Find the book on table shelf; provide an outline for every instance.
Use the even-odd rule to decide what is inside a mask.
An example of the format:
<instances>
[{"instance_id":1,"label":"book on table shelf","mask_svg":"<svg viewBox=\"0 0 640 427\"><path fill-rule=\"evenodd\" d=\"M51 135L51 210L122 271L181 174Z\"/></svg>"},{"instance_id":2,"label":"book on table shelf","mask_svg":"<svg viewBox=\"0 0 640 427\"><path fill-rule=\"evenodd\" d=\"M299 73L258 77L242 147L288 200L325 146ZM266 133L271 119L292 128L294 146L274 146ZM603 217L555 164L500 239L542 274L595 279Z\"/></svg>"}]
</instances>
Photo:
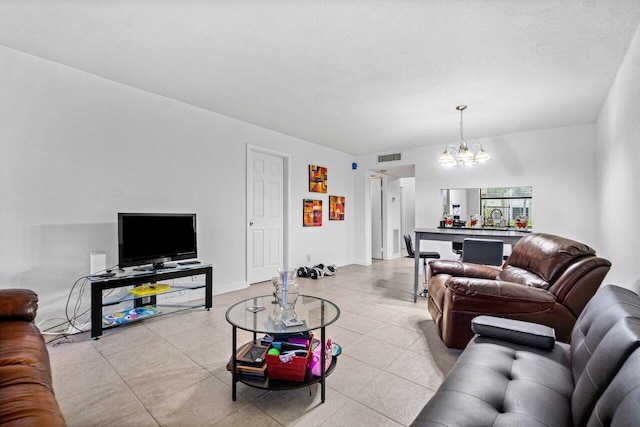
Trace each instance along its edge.
<instances>
[{"instance_id":1,"label":"book on table shelf","mask_svg":"<svg viewBox=\"0 0 640 427\"><path fill-rule=\"evenodd\" d=\"M266 371L267 367L265 362L262 367L258 367L244 364L243 362L238 362L237 360L236 365L236 369L238 374L255 376L262 377L266 377ZM232 372L232 360L230 360L226 366L227 371Z\"/></svg>"},{"instance_id":2,"label":"book on table shelf","mask_svg":"<svg viewBox=\"0 0 640 427\"><path fill-rule=\"evenodd\" d=\"M236 371L241 374L259 376L266 376L266 359L264 356L269 347L258 344L249 343L237 350L236 357ZM232 371L233 357L231 357L226 367L227 371Z\"/></svg>"}]
</instances>

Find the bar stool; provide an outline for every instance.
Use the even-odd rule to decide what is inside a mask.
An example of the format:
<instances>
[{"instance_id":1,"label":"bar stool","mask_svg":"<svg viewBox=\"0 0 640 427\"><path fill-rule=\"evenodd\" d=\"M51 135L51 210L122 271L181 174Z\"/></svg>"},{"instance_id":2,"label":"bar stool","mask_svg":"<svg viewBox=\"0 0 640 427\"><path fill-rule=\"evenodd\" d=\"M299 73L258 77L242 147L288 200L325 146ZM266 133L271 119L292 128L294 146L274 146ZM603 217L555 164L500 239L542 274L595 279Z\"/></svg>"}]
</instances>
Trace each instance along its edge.
<instances>
[{"instance_id":1,"label":"bar stool","mask_svg":"<svg viewBox=\"0 0 640 427\"><path fill-rule=\"evenodd\" d=\"M423 290L418 294L421 296L426 297L428 296L427 289L427 259L440 259L440 254L437 252L429 251L425 252L421 251L419 256L423 261L424 282L424 286ZM404 238L407 250L409 257L416 259L415 258L415 254L410 234L405 234Z\"/></svg>"}]
</instances>

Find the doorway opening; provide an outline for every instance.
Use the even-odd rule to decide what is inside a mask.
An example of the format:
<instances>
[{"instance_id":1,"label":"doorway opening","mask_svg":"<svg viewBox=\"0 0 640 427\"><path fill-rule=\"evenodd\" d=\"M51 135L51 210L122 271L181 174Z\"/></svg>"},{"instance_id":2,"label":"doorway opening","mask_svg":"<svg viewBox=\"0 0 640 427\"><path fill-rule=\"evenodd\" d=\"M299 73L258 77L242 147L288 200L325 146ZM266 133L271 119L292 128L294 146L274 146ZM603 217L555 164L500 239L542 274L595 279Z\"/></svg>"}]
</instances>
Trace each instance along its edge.
<instances>
[{"instance_id":1,"label":"doorway opening","mask_svg":"<svg viewBox=\"0 0 640 427\"><path fill-rule=\"evenodd\" d=\"M384 240L383 189L382 177L373 175L370 177L371 181L370 191L371 209L371 259L384 259Z\"/></svg>"},{"instance_id":2,"label":"doorway opening","mask_svg":"<svg viewBox=\"0 0 640 427\"><path fill-rule=\"evenodd\" d=\"M370 208L371 216L371 259L391 259L408 256L403 236L408 233L413 238L415 227L415 165L404 165L402 166L387 166L383 169L371 171L371 204ZM382 233L382 258L378 258L375 254L379 253L376 233ZM375 179L379 180L382 188L379 192ZM377 200L380 200L380 214L378 215ZM378 227L378 216L382 225Z\"/></svg>"}]
</instances>

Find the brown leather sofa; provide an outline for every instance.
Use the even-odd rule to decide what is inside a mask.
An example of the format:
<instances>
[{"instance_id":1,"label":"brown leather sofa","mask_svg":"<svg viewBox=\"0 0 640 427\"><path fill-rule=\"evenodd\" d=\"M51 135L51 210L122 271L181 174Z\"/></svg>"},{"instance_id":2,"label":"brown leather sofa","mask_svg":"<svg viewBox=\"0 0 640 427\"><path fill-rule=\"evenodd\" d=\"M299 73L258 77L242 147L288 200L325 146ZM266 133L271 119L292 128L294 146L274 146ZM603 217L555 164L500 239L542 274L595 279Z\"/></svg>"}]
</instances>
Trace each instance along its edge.
<instances>
[{"instance_id":1,"label":"brown leather sofa","mask_svg":"<svg viewBox=\"0 0 640 427\"><path fill-rule=\"evenodd\" d=\"M568 342L574 323L586 304L595 293L612 265L608 260L597 257L594 250L588 246L569 239L542 233L533 233L525 236L516 244L501 269L482 265L446 260L434 260L429 263L428 294L428 308L435 322L443 341L447 347L460 349L464 348L473 336L471 320L481 314L539 323L554 328L559 341Z\"/></svg>"},{"instance_id":2,"label":"brown leather sofa","mask_svg":"<svg viewBox=\"0 0 640 427\"><path fill-rule=\"evenodd\" d=\"M66 424L54 395L49 355L42 335L33 322L36 316L38 297L33 291L22 289L0 289L0 426L43 426L52 427L65 426Z\"/></svg>"}]
</instances>

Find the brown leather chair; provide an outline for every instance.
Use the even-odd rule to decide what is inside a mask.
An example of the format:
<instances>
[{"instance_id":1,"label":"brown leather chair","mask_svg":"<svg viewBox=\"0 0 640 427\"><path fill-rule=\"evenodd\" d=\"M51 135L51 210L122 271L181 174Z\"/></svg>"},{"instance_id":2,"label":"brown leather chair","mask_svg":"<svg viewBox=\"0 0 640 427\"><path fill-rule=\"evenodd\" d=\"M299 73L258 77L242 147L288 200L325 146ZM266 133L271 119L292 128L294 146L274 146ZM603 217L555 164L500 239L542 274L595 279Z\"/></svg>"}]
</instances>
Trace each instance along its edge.
<instances>
[{"instance_id":1,"label":"brown leather chair","mask_svg":"<svg viewBox=\"0 0 640 427\"><path fill-rule=\"evenodd\" d=\"M569 239L542 233L534 233L525 236L516 244L501 269L483 265L445 260L430 260L430 276L428 280L428 307L446 347L463 349L474 335L471 329L471 320L478 315L490 315L544 324L554 328L559 341L568 342L574 323L588 301L594 295L612 265L608 260L597 257L594 250L588 246Z\"/></svg>"}]
</instances>

